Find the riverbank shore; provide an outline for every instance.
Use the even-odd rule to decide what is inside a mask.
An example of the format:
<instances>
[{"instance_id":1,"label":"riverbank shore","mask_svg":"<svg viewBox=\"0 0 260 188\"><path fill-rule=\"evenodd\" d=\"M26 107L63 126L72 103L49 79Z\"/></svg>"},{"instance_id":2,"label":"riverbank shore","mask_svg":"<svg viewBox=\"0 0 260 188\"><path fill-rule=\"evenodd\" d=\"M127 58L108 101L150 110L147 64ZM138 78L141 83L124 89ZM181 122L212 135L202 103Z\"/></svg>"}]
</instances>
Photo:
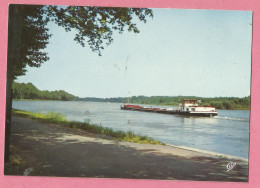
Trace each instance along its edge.
<instances>
[{"instance_id":1,"label":"riverbank shore","mask_svg":"<svg viewBox=\"0 0 260 188\"><path fill-rule=\"evenodd\" d=\"M108 136L90 133L83 130L73 129L58 125L42 123L29 119L18 117L12 117L11 144L15 149L15 153L20 156L23 162L22 169L13 171L9 164L5 164L5 174L11 175L48 176L71 177L91 177L114 178L158 179L175 180L221 181L248 182L248 162L242 159L216 155L173 146L168 146L136 143L117 141ZM231 169L227 169L230 163L234 164Z\"/></svg>"},{"instance_id":2,"label":"riverbank shore","mask_svg":"<svg viewBox=\"0 0 260 188\"><path fill-rule=\"evenodd\" d=\"M109 136L118 141L125 141L137 143L154 144L156 144L165 145L165 144L159 141L149 137L136 134L130 131L125 132L123 131L114 131L113 129L101 126L102 125L90 124L89 122L69 121L67 120L66 116L60 113L58 113L50 112L46 114L44 113L38 113L13 109L12 114L19 117L24 117L26 118L35 120L39 122L47 123L56 124L75 129L81 129L87 132L91 133L100 134L104 135Z\"/></svg>"}]
</instances>

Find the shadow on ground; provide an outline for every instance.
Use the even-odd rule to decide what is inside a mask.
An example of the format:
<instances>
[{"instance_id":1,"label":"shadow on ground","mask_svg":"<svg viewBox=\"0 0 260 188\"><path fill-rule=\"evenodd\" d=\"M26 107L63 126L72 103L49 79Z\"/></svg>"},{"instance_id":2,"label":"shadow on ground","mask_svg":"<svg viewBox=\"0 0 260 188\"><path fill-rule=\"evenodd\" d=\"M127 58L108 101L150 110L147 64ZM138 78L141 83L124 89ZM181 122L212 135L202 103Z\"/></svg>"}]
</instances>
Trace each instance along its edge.
<instances>
[{"instance_id":1,"label":"shadow on ground","mask_svg":"<svg viewBox=\"0 0 260 188\"><path fill-rule=\"evenodd\" d=\"M248 181L248 164L242 161L236 160L231 160L237 164L232 170L227 171L226 166L231 161L226 158L206 157L202 156L188 157L183 157L176 155L158 152L158 150L149 148L139 150L135 148L126 146L112 140L107 140L99 138L93 135L80 130L75 130L56 125L49 125L26 119L14 117L13 120L11 134L11 143L17 150L17 151L27 162L26 168L32 167L33 171L28 175L33 176L48 176L71 177L92 177L115 178L159 179L176 180L222 181L231 181L244 182ZM7 169L6 171L8 175L23 175L21 174L15 174Z\"/></svg>"}]
</instances>

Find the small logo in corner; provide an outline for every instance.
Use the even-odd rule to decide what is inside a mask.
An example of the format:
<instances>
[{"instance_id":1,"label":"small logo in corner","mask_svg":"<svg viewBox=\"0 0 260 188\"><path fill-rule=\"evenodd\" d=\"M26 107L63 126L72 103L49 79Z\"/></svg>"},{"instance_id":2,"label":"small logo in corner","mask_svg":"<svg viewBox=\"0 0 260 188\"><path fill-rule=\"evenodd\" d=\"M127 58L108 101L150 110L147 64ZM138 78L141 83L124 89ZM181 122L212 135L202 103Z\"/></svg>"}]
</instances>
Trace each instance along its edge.
<instances>
[{"instance_id":1,"label":"small logo in corner","mask_svg":"<svg viewBox=\"0 0 260 188\"><path fill-rule=\"evenodd\" d=\"M227 164L226 169L227 167L227 172L231 170L236 166L236 162L231 162Z\"/></svg>"}]
</instances>

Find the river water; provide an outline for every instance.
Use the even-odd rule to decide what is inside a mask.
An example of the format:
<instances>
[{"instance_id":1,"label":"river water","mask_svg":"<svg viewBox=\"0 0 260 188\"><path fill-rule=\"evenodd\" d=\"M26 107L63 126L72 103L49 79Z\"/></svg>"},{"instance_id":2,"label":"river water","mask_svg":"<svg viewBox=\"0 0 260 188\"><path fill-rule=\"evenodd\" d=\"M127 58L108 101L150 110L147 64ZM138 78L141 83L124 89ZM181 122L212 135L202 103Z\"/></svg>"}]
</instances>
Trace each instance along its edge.
<instances>
[{"instance_id":1,"label":"river water","mask_svg":"<svg viewBox=\"0 0 260 188\"><path fill-rule=\"evenodd\" d=\"M58 112L66 115L68 120L73 120L92 123L111 128L115 130L129 131L154 138L167 144L190 147L205 150L241 157L248 158L249 140L249 120L250 112L243 110L218 110L219 113L217 117L187 117L183 116L133 111L121 110L120 107L120 103L89 102L81 101L13 101L13 108L27 111L47 113L50 112Z\"/></svg>"}]
</instances>

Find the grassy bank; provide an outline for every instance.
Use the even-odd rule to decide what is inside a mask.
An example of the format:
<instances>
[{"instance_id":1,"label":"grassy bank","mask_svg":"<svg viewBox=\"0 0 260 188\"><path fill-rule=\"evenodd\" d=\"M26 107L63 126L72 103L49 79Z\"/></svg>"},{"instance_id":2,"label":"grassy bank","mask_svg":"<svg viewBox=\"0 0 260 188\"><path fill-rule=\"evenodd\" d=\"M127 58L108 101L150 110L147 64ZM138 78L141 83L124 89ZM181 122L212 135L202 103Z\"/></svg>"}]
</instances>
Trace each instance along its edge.
<instances>
[{"instance_id":1,"label":"grassy bank","mask_svg":"<svg viewBox=\"0 0 260 188\"><path fill-rule=\"evenodd\" d=\"M68 121L64 115L63 114L51 112L47 114L41 113L37 113L26 111L24 111L13 109L11 114L21 117L23 117L36 120L41 122L48 123L63 125L63 126L77 129L81 129L91 133L100 134L110 136L114 139L120 141L125 141L137 143L154 144L156 144L165 145L165 144L159 141L146 136L137 135L132 132L114 131L110 128L108 128L93 124L74 121Z\"/></svg>"}]
</instances>

